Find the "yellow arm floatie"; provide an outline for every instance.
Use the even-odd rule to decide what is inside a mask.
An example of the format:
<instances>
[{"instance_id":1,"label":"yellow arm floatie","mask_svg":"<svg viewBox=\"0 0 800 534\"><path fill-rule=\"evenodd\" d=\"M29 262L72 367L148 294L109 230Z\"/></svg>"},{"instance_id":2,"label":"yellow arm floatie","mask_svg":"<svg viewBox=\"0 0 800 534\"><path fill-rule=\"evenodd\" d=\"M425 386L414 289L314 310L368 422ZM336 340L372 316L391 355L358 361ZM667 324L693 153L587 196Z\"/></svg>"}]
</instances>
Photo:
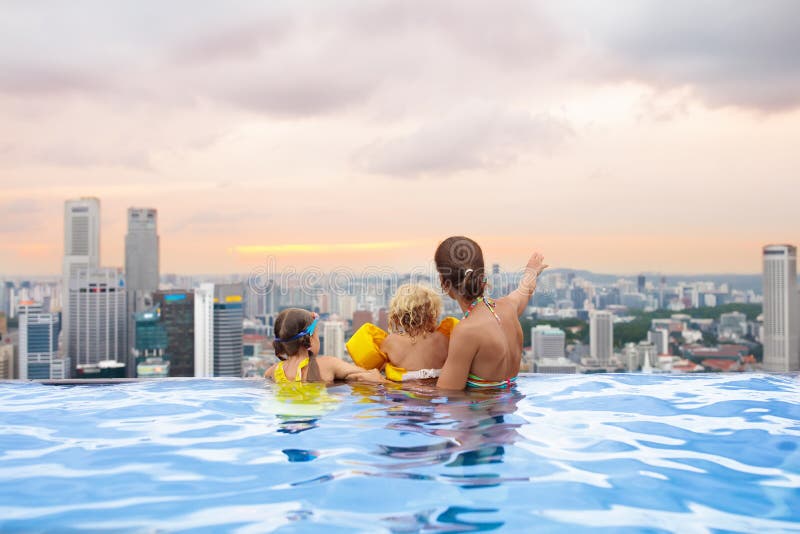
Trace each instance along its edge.
<instances>
[{"instance_id":1,"label":"yellow arm floatie","mask_svg":"<svg viewBox=\"0 0 800 534\"><path fill-rule=\"evenodd\" d=\"M346 347L354 363L360 367L367 369L382 369L385 364L389 361L388 356L379 348L389 334L375 325L370 323L364 323L353 335L346 343Z\"/></svg>"},{"instance_id":2,"label":"yellow arm floatie","mask_svg":"<svg viewBox=\"0 0 800 534\"><path fill-rule=\"evenodd\" d=\"M436 330L449 338L454 328L459 322L459 320L453 317L447 317L442 320Z\"/></svg>"}]
</instances>

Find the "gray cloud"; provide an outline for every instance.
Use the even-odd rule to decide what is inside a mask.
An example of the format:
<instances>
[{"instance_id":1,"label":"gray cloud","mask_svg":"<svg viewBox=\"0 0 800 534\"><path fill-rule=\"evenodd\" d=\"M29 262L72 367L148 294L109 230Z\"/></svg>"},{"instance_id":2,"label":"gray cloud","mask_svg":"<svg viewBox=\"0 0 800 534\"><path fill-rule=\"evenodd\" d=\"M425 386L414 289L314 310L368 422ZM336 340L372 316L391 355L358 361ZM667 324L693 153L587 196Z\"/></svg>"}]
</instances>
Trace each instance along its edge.
<instances>
[{"instance_id":1,"label":"gray cloud","mask_svg":"<svg viewBox=\"0 0 800 534\"><path fill-rule=\"evenodd\" d=\"M86 92L96 92L108 88L109 80L96 73L67 68L57 65L33 64L34 65L4 64L0 70L0 92L9 94L28 95L49 95L63 93Z\"/></svg>"},{"instance_id":2,"label":"gray cloud","mask_svg":"<svg viewBox=\"0 0 800 534\"><path fill-rule=\"evenodd\" d=\"M443 119L438 122L427 124L411 135L377 142L363 148L355 156L355 163L367 172L403 177L440 176L456 172L474 169L488 169L508 166L530 153L549 153L573 135L573 131L566 121L544 114L533 116L526 112L483 109Z\"/></svg>"},{"instance_id":3,"label":"gray cloud","mask_svg":"<svg viewBox=\"0 0 800 534\"><path fill-rule=\"evenodd\" d=\"M200 36L193 36L185 43L178 45L173 54L173 65L178 68L187 63L211 63L216 61L237 60L249 60L258 58L264 49L277 46L284 41L295 28L293 20L289 17L260 17L256 20L243 20L226 28L214 29Z\"/></svg>"},{"instance_id":4,"label":"gray cloud","mask_svg":"<svg viewBox=\"0 0 800 534\"><path fill-rule=\"evenodd\" d=\"M341 1L334 4L283 2L230 2L225 5L178 2L161 5L157 16L136 2L120 3L86 2L82 10L70 5L17 3L6 7L0 29L8 46L0 51L0 91L31 97L65 92L116 95L125 100L178 102L198 98L215 99L267 114L303 116L334 112L369 103L374 94L400 86L448 94L454 84L460 83L465 93L482 93L497 100L519 93L524 81L559 85L566 78L580 77L590 82L635 79L660 87L688 85L712 105L733 105L773 111L800 104L800 31L800 3L795 0L760 0L756 2L621 0L611 6L583 0L565 0L560 3L508 1L499 4L467 0L434 2L399 2L386 0L373 2ZM491 79L491 87L468 82Z\"/></svg>"},{"instance_id":5,"label":"gray cloud","mask_svg":"<svg viewBox=\"0 0 800 534\"><path fill-rule=\"evenodd\" d=\"M637 79L659 88L691 87L694 93L713 106L733 106L768 111L776 111L800 106L800 32L797 25L800 20L800 2L792 0L764 0L756 2L746 2L679 0L667 3L651 0L616 2L613 10L606 5L593 6L584 1L570 2L558 18L573 21L588 38L589 58L579 75L591 79L602 78L608 80Z\"/></svg>"},{"instance_id":6,"label":"gray cloud","mask_svg":"<svg viewBox=\"0 0 800 534\"><path fill-rule=\"evenodd\" d=\"M200 139L216 139L226 127L242 118L230 109L281 119L311 118L340 115L357 124L370 119L392 128L402 121L424 124L436 116L447 117L442 124L425 126L408 137L378 141L360 151L355 161L370 172L394 175L442 174L467 169L505 165L529 151L552 146L548 140L563 139L561 122L546 116L521 118L501 111L498 117L459 115L468 102L537 105L540 95L550 101L576 79L589 86L635 79L664 90L683 86L711 105L778 111L800 105L800 32L796 31L800 2L793 0L761 0L757 2L621 0L613 4L568 0L557 3L508 0L500 4L468 0L434 2L350 1L323 3L229 1L225 6L187 1L147 8L136 2L85 2L80 8L62 3L13 3L4 7L0 31L7 46L0 48L0 93L13 95L0 103L0 114L8 124L21 107L38 112L42 127L70 132L64 143L39 133L30 137L22 156L0 146L5 166L33 160L60 165L123 165L147 170L152 150L189 148ZM147 131L130 133L135 143L103 142L71 135L71 123L85 110L95 126ZM217 114L208 121L184 121L193 127L160 132L166 122ZM666 120L682 107L671 110L645 110ZM77 100L83 107L68 116L61 113ZM10 133L0 145L17 143Z\"/></svg>"}]
</instances>

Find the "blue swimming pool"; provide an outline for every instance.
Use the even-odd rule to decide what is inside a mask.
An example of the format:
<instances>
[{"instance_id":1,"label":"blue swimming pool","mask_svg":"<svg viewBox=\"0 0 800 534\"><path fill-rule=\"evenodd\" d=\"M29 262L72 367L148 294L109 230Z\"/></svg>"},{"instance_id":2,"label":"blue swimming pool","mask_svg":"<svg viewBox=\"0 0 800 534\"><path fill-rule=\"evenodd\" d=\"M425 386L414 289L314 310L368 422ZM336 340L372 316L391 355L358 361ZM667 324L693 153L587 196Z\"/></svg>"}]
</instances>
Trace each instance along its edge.
<instances>
[{"instance_id":1,"label":"blue swimming pool","mask_svg":"<svg viewBox=\"0 0 800 534\"><path fill-rule=\"evenodd\" d=\"M431 389L339 385L328 389L280 390L259 380L164 380L105 386L49 386L25 383L0 383L0 531L121 531L350 532L354 531L414 532L535 531L548 532L800 532L800 382L796 376L745 375L674 376L634 375L526 376L513 391L445 396Z\"/></svg>"}]
</instances>

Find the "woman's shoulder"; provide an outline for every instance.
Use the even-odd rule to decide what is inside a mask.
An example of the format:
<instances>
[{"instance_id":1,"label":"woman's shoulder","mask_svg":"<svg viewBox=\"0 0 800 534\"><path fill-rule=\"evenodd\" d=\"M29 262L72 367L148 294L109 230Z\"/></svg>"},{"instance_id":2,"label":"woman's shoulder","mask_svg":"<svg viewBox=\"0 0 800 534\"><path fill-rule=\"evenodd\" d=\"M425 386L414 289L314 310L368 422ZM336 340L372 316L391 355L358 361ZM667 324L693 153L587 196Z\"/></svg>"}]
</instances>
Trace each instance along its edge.
<instances>
[{"instance_id":1,"label":"woman's shoulder","mask_svg":"<svg viewBox=\"0 0 800 534\"><path fill-rule=\"evenodd\" d=\"M477 330L481 330L482 326L480 321L470 320L463 320L454 326L452 331L451 336L456 335L460 335L469 334Z\"/></svg>"}]
</instances>

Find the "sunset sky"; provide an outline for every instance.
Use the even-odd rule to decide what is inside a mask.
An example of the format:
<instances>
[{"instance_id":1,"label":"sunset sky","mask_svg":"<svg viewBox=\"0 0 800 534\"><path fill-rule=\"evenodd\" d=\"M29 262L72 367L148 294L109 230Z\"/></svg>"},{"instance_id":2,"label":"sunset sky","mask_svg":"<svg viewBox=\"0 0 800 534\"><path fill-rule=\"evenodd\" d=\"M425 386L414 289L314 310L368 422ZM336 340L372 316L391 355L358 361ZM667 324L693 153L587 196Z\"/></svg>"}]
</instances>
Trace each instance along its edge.
<instances>
[{"instance_id":1,"label":"sunset sky","mask_svg":"<svg viewBox=\"0 0 800 534\"><path fill-rule=\"evenodd\" d=\"M122 266L128 206L158 208L162 273L244 273L276 255L280 266L389 266L402 270L429 262L437 243L452 233L472 236L483 245L487 260L515 270L538 248L552 266L622 273L759 272L761 245L770 242L800 242L800 1L627 1L489 2L465 1L187 2L3 2L0 32L0 275L59 273L61 268L64 200L87 195L102 199L102 264Z\"/></svg>"}]
</instances>

